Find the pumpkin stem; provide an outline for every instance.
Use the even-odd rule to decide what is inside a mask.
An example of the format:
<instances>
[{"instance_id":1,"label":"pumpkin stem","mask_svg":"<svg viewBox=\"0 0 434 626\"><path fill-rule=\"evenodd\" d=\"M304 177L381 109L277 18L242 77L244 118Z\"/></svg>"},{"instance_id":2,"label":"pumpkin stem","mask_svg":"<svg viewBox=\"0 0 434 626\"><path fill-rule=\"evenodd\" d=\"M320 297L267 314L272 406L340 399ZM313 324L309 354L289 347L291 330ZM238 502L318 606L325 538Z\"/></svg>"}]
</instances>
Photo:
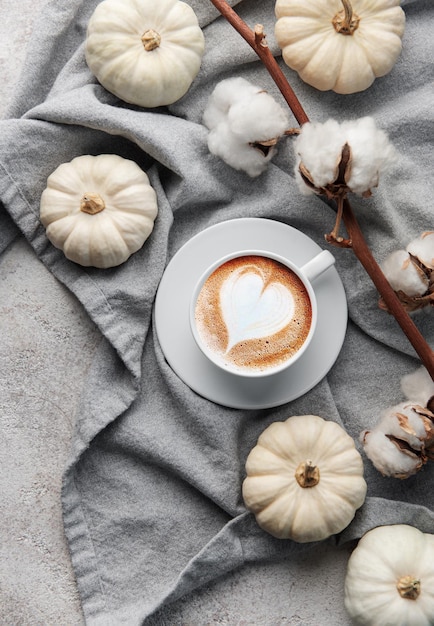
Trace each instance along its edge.
<instances>
[{"instance_id":1,"label":"pumpkin stem","mask_svg":"<svg viewBox=\"0 0 434 626\"><path fill-rule=\"evenodd\" d=\"M152 29L149 29L142 34L141 40L143 44L146 51L151 51L155 49L160 45L161 41L161 37L159 33Z\"/></svg>"},{"instance_id":2,"label":"pumpkin stem","mask_svg":"<svg viewBox=\"0 0 434 626\"><path fill-rule=\"evenodd\" d=\"M407 599L416 600L420 594L421 590L421 585L420 580L416 579L413 576L407 575L400 578L397 583L397 589L401 597Z\"/></svg>"},{"instance_id":3,"label":"pumpkin stem","mask_svg":"<svg viewBox=\"0 0 434 626\"><path fill-rule=\"evenodd\" d=\"M360 18L355 14L353 12L352 6L349 0L341 0L343 7L343 11L338 12L333 19L332 23L334 27L337 32L343 35L352 35L358 27L360 20Z\"/></svg>"},{"instance_id":4,"label":"pumpkin stem","mask_svg":"<svg viewBox=\"0 0 434 626\"><path fill-rule=\"evenodd\" d=\"M92 215L99 213L105 209L105 203L99 194L95 193L86 193L81 200L80 206L80 210L85 213Z\"/></svg>"},{"instance_id":5,"label":"pumpkin stem","mask_svg":"<svg viewBox=\"0 0 434 626\"><path fill-rule=\"evenodd\" d=\"M295 477L298 483L301 487L306 488L313 487L318 484L320 479L320 475L319 468L315 465L308 459L307 461L300 463L295 472Z\"/></svg>"}]
</instances>

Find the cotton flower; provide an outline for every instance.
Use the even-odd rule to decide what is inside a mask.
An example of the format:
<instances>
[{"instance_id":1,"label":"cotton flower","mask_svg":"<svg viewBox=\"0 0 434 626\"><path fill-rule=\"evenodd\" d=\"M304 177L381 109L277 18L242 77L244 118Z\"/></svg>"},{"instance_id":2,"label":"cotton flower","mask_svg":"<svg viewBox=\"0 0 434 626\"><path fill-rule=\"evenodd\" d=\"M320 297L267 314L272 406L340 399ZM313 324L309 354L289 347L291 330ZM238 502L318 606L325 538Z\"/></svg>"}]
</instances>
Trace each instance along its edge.
<instances>
[{"instance_id":1,"label":"cotton flower","mask_svg":"<svg viewBox=\"0 0 434 626\"><path fill-rule=\"evenodd\" d=\"M372 188L378 185L380 173L397 160L397 153L384 132L377 127L373 118L364 117L353 121L345 121L341 123L331 119L323 123L307 123L303 126L294 146L297 159L295 171L297 182L302 193L324 193L334 195L334 185L345 186L346 190L362 196L370 195ZM343 173L341 170L343 149L347 144L349 152Z\"/></svg>"},{"instance_id":2,"label":"cotton flower","mask_svg":"<svg viewBox=\"0 0 434 626\"><path fill-rule=\"evenodd\" d=\"M434 232L427 231L409 243L406 249L396 250L389 254L380 265L381 269L399 298L401 302L408 312L412 313L430 305L434 307ZM380 308L388 309L381 297L379 303Z\"/></svg>"},{"instance_id":3,"label":"cotton flower","mask_svg":"<svg viewBox=\"0 0 434 626\"><path fill-rule=\"evenodd\" d=\"M287 112L268 94L261 88L253 85L241 77L236 77L221 81L215 88L210 97L203 115L203 121L209 130L208 139L208 147L211 153L219 157L234 169L245 171L251 177L259 176L266 168L268 163L274 156L278 140L285 132L288 127L289 119Z\"/></svg>"},{"instance_id":4,"label":"cotton flower","mask_svg":"<svg viewBox=\"0 0 434 626\"><path fill-rule=\"evenodd\" d=\"M374 428L361 432L360 438L367 456L382 475L404 479L416 473L430 459L434 459L434 414L433 410L434 396L434 383L425 368L421 367L418 371L402 377L401 386L407 400L385 410Z\"/></svg>"}]
</instances>

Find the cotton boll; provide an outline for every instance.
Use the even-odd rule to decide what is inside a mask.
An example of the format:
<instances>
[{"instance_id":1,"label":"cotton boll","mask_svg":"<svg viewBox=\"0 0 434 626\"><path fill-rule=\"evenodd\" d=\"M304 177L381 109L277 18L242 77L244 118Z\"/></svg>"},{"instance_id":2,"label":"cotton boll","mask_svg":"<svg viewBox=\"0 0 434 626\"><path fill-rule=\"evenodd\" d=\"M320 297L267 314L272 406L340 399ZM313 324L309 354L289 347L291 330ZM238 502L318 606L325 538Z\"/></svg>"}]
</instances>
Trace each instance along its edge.
<instances>
[{"instance_id":1,"label":"cotton boll","mask_svg":"<svg viewBox=\"0 0 434 626\"><path fill-rule=\"evenodd\" d=\"M371 461L377 470L384 476L399 478L406 478L416 473L422 467L422 460L415 454L411 454L404 452L387 437L385 433L375 430L362 432L360 438L367 456Z\"/></svg>"},{"instance_id":2,"label":"cotton boll","mask_svg":"<svg viewBox=\"0 0 434 626\"><path fill-rule=\"evenodd\" d=\"M405 396L412 402L419 403L423 406L426 406L428 402L434 395L434 382L425 367L421 367L409 374L405 375L401 378L401 388Z\"/></svg>"},{"instance_id":3,"label":"cotton boll","mask_svg":"<svg viewBox=\"0 0 434 626\"><path fill-rule=\"evenodd\" d=\"M412 261L407 251L403 250L396 250L387 257L380 266L391 286L396 291L403 291L407 296L414 297L421 296L427 291L429 284L429 279Z\"/></svg>"},{"instance_id":4,"label":"cotton boll","mask_svg":"<svg viewBox=\"0 0 434 626\"><path fill-rule=\"evenodd\" d=\"M222 104L214 98L210 97L206 108L203 114L203 122L206 127L210 130L215 128L224 121L227 115L227 109L225 110Z\"/></svg>"},{"instance_id":5,"label":"cotton boll","mask_svg":"<svg viewBox=\"0 0 434 626\"><path fill-rule=\"evenodd\" d=\"M425 437L426 439L426 431L423 418L412 408L415 406L407 402L403 402L384 411L379 421L374 430L393 436L398 439L406 442L415 450L419 450L423 448Z\"/></svg>"},{"instance_id":6,"label":"cotton boll","mask_svg":"<svg viewBox=\"0 0 434 626\"><path fill-rule=\"evenodd\" d=\"M342 123L342 130L351 149L352 160L349 178L346 183L351 191L360 195L378 185L380 172L390 167L397 159L397 153L384 132L377 128L374 119L370 117L364 117L355 121Z\"/></svg>"},{"instance_id":7,"label":"cotton boll","mask_svg":"<svg viewBox=\"0 0 434 626\"><path fill-rule=\"evenodd\" d=\"M294 146L297 157L296 172L301 163L308 171L314 186L319 190L326 187L329 192L333 193L332 185L337 182L338 172L338 166L341 160L344 146L348 144L350 151L350 160L346 167L345 176L345 182L348 190L361 195L369 193L372 187L378 186L380 172L384 170L396 161L397 154L384 132L378 129L373 118L366 117L353 121L345 121L340 124L334 120L329 120L324 123L308 123L303 126ZM305 184L301 176L297 175L298 184Z\"/></svg>"},{"instance_id":8,"label":"cotton boll","mask_svg":"<svg viewBox=\"0 0 434 626\"><path fill-rule=\"evenodd\" d=\"M239 162L239 141L232 133L226 121L222 121L208 133L208 148L211 153L219 157L224 161L236 169L241 169Z\"/></svg>"},{"instance_id":9,"label":"cotton boll","mask_svg":"<svg viewBox=\"0 0 434 626\"><path fill-rule=\"evenodd\" d=\"M241 77L235 77L223 80L216 85L209 99L203 115L203 121L208 129L212 129L222 122L226 120L228 112L231 106L237 102L258 93L263 90L259 87L253 85L248 81Z\"/></svg>"},{"instance_id":10,"label":"cotton boll","mask_svg":"<svg viewBox=\"0 0 434 626\"><path fill-rule=\"evenodd\" d=\"M361 432L360 438L366 454L380 472L384 475L403 479L412 475L420 469L429 459L433 459L434 441L434 415L430 402L434 394L434 383L425 368L421 367L410 375L404 376L401 380L401 386L408 400L384 410L374 428Z\"/></svg>"},{"instance_id":11,"label":"cotton boll","mask_svg":"<svg viewBox=\"0 0 434 626\"><path fill-rule=\"evenodd\" d=\"M228 112L228 123L232 132L242 140L247 143L254 142L266 141L283 135L289 124L289 117L279 104L268 94L264 92L260 92L245 98L231 106Z\"/></svg>"},{"instance_id":12,"label":"cotton boll","mask_svg":"<svg viewBox=\"0 0 434 626\"><path fill-rule=\"evenodd\" d=\"M267 156L245 143L240 141L231 131L228 124L224 122L220 124L214 129L209 132L208 139L208 147L210 152L220 158L234 169L244 171L253 178L259 176L266 168L268 163L273 156L275 150L270 150Z\"/></svg>"},{"instance_id":13,"label":"cotton boll","mask_svg":"<svg viewBox=\"0 0 434 626\"><path fill-rule=\"evenodd\" d=\"M296 168L296 178L301 191L306 193L306 186L299 173L299 166L301 162L309 171L317 188L324 187L335 180L337 173L337 168L345 141L340 124L336 121L331 119L324 123L313 123L309 122L303 125L300 133L294 143L294 149L297 157ZM309 188L307 192L312 192Z\"/></svg>"},{"instance_id":14,"label":"cotton boll","mask_svg":"<svg viewBox=\"0 0 434 626\"><path fill-rule=\"evenodd\" d=\"M235 169L245 171L250 177L256 177L262 173L275 153L278 139L283 135L289 124L289 117L286 111L268 94L262 89L249 83L245 79L237 77L225 80L218 84L211 95L203 116L204 124L209 128L208 147L211 153L219 157Z\"/></svg>"},{"instance_id":15,"label":"cotton boll","mask_svg":"<svg viewBox=\"0 0 434 626\"><path fill-rule=\"evenodd\" d=\"M406 249L409 253L416 257L427 268L434 270L434 231L427 231L409 243Z\"/></svg>"}]
</instances>

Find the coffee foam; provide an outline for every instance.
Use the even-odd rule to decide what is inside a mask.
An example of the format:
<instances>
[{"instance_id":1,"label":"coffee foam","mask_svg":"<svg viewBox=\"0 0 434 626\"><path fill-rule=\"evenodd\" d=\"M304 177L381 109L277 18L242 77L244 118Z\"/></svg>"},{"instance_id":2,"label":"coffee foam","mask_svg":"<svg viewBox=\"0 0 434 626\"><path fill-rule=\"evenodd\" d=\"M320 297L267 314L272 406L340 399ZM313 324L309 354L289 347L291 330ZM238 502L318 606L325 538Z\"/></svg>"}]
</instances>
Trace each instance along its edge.
<instances>
[{"instance_id":1,"label":"coffee foam","mask_svg":"<svg viewBox=\"0 0 434 626\"><path fill-rule=\"evenodd\" d=\"M258 371L273 368L285 362L300 350L309 333L312 319L312 308L309 295L305 286L298 276L291 269L268 257L250 255L236 258L228 261L215 270L205 282L198 296L195 311L196 328L204 344L222 364L245 370Z\"/></svg>"}]
</instances>

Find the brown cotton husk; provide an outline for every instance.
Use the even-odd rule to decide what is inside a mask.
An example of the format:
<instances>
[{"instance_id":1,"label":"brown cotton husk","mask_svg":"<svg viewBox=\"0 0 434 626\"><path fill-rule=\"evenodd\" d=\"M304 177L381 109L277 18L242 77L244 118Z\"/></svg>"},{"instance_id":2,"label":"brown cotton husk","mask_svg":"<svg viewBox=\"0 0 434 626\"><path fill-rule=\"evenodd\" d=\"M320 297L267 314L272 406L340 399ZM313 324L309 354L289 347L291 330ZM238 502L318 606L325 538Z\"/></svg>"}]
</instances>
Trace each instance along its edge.
<instances>
[{"instance_id":1,"label":"brown cotton husk","mask_svg":"<svg viewBox=\"0 0 434 626\"><path fill-rule=\"evenodd\" d=\"M419 451L416 452L407 442L400 439L391 435L386 435L386 437L394 444L401 454L405 455L409 457L413 460L413 468L407 472L403 473L395 472L393 476L400 479L405 479L413 475L418 472L427 461L427 456Z\"/></svg>"},{"instance_id":2,"label":"brown cotton husk","mask_svg":"<svg viewBox=\"0 0 434 626\"><path fill-rule=\"evenodd\" d=\"M370 431L363 431L361 439L366 454L376 468L382 475L402 479L408 478L416 473L429 461L434 459L434 413L429 407L414 403L403 403L386 411L376 426Z\"/></svg>"},{"instance_id":3,"label":"brown cotton husk","mask_svg":"<svg viewBox=\"0 0 434 626\"><path fill-rule=\"evenodd\" d=\"M392 435L387 435L379 430L377 427L370 431L365 431L361 433L361 441L363 445L366 456L370 459L374 466L382 476L400 479L404 479L418 472L424 464L424 461L419 453L414 452L407 443Z\"/></svg>"},{"instance_id":4,"label":"brown cotton husk","mask_svg":"<svg viewBox=\"0 0 434 626\"><path fill-rule=\"evenodd\" d=\"M347 194L350 190L347 185L347 183L351 176L352 162L352 156L351 149L348 143L345 143L337 160L335 170L333 181L322 187L316 186L313 178L307 167L301 162L299 165L299 172L305 184L317 194L324 195L329 199L334 199Z\"/></svg>"},{"instance_id":5,"label":"brown cotton husk","mask_svg":"<svg viewBox=\"0 0 434 626\"><path fill-rule=\"evenodd\" d=\"M397 420L402 434L401 437L414 451L415 449L423 455L429 450L434 452L434 413L427 408L417 404L411 404L406 408L409 408L414 416L418 416L418 426L422 426L424 434L418 434L410 422L408 415L398 411L394 414ZM419 444L414 443L415 439ZM409 435L408 439L406 435Z\"/></svg>"},{"instance_id":6,"label":"brown cotton husk","mask_svg":"<svg viewBox=\"0 0 434 626\"><path fill-rule=\"evenodd\" d=\"M412 313L429 306L434 306L434 270L425 265L416 257L410 254L409 257L409 262L411 262L417 271L427 282L427 289L425 293L419 296L410 296L401 290L394 291L407 312ZM391 313L390 310L382 297L380 297L378 304L381 309Z\"/></svg>"}]
</instances>

